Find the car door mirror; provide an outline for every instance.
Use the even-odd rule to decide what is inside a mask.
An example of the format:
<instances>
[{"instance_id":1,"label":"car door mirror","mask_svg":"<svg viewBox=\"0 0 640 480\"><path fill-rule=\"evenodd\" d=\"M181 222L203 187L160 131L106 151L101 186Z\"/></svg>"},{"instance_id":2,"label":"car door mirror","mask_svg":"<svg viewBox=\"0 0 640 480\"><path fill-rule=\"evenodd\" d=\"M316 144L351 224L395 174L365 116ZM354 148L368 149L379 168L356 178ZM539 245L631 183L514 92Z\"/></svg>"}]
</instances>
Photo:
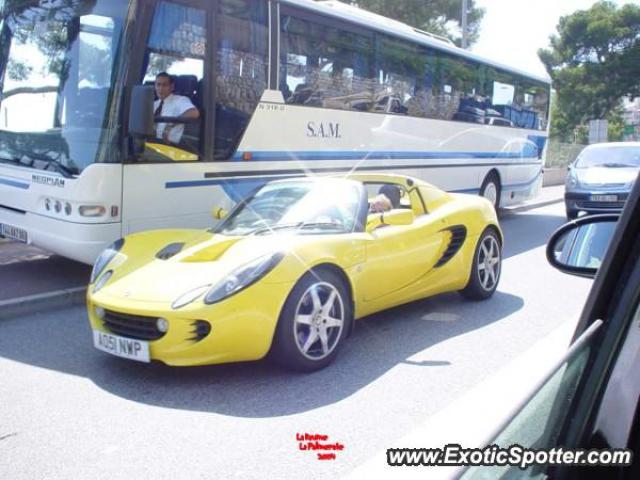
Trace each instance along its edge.
<instances>
[{"instance_id":1,"label":"car door mirror","mask_svg":"<svg viewBox=\"0 0 640 480\"><path fill-rule=\"evenodd\" d=\"M377 228L383 226L403 226L412 224L414 220L414 214L412 210L408 209L395 209L390 211L377 214L369 215L367 223L366 231L371 232Z\"/></svg>"},{"instance_id":2,"label":"car door mirror","mask_svg":"<svg viewBox=\"0 0 640 480\"><path fill-rule=\"evenodd\" d=\"M387 225L400 226L409 225L413 223L414 219L414 214L412 210L408 209L394 209L394 210L387 212L381 214L382 219L381 220L383 224Z\"/></svg>"},{"instance_id":3,"label":"car door mirror","mask_svg":"<svg viewBox=\"0 0 640 480\"><path fill-rule=\"evenodd\" d=\"M212 211L211 212L212 217L216 220L222 220L227 217L228 213L229 212L225 209L220 207L213 207Z\"/></svg>"},{"instance_id":4,"label":"car door mirror","mask_svg":"<svg viewBox=\"0 0 640 480\"><path fill-rule=\"evenodd\" d=\"M617 225L618 215L607 214L583 217L565 225L553 234L547 245L547 258L550 264L565 273L591 278L595 276L605 257L608 247Z\"/></svg>"}]
</instances>

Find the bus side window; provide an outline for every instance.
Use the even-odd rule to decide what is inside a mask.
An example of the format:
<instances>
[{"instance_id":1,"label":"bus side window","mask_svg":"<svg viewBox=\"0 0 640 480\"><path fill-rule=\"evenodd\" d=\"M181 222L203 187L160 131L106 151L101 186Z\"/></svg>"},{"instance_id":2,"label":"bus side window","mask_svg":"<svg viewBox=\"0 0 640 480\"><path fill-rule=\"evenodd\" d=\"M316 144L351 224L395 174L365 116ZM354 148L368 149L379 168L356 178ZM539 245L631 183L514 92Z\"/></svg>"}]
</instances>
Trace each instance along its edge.
<instances>
[{"instance_id":1,"label":"bus side window","mask_svg":"<svg viewBox=\"0 0 640 480\"><path fill-rule=\"evenodd\" d=\"M280 87L286 102L290 104L346 110L369 111L374 107L375 99L374 92L375 80L372 66L374 61L373 36L359 30L337 27L325 23L320 19L316 22L284 13L281 17Z\"/></svg>"},{"instance_id":2,"label":"bus side window","mask_svg":"<svg viewBox=\"0 0 640 480\"><path fill-rule=\"evenodd\" d=\"M202 98L206 44L206 11L166 1L160 1L157 5L146 49L144 83L150 85L156 85L156 98L154 104L154 116L159 117L177 117L176 122L166 121L156 122L155 139L147 139L145 150L142 159L150 161L193 161L201 159L203 148L202 126L206 111ZM170 95L156 84L166 81L171 82Z\"/></svg>"},{"instance_id":3,"label":"bus side window","mask_svg":"<svg viewBox=\"0 0 640 480\"><path fill-rule=\"evenodd\" d=\"M215 159L228 159L234 153L267 86L268 62L268 3L264 0L222 0L219 7L217 27L218 31L217 62L215 85L216 89L216 110Z\"/></svg>"}]
</instances>

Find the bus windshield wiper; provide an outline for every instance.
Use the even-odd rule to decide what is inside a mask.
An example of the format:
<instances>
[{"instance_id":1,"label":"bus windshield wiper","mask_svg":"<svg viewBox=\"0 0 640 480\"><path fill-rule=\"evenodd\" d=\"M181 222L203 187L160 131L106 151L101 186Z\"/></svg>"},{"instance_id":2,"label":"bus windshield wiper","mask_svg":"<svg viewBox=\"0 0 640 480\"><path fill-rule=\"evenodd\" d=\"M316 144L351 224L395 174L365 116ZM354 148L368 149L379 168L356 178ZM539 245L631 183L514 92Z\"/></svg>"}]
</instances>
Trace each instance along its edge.
<instances>
[{"instance_id":1,"label":"bus windshield wiper","mask_svg":"<svg viewBox=\"0 0 640 480\"><path fill-rule=\"evenodd\" d=\"M33 162L34 160L46 162L46 170L53 166L53 170L61 174L66 178L73 178L75 174L73 170L61 164L55 160L49 158L37 156L26 156L21 157L0 155L0 161L12 163L16 165L20 165L33 166ZM25 162L25 159L32 162L30 163Z\"/></svg>"},{"instance_id":2,"label":"bus windshield wiper","mask_svg":"<svg viewBox=\"0 0 640 480\"><path fill-rule=\"evenodd\" d=\"M18 165L21 163L20 159L15 157L10 157L2 155L0 155L0 162L7 162L12 163Z\"/></svg>"},{"instance_id":3,"label":"bus windshield wiper","mask_svg":"<svg viewBox=\"0 0 640 480\"><path fill-rule=\"evenodd\" d=\"M52 159L47 159L43 158L41 159L37 159L47 162L47 170L51 165L55 171L61 174L66 178L73 178L75 173L74 171L67 167Z\"/></svg>"}]
</instances>

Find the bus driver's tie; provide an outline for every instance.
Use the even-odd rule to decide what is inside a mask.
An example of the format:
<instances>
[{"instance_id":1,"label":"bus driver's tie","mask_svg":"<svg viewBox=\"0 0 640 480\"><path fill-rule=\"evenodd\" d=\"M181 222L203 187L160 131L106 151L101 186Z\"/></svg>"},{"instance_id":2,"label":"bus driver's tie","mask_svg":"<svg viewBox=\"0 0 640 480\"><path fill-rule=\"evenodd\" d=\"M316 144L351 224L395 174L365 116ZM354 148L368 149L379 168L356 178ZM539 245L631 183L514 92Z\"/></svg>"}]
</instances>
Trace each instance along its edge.
<instances>
[{"instance_id":1,"label":"bus driver's tie","mask_svg":"<svg viewBox=\"0 0 640 480\"><path fill-rule=\"evenodd\" d=\"M164 100L161 100L159 105L155 111L154 113L154 117L156 117L161 116L162 108L163 108Z\"/></svg>"}]
</instances>

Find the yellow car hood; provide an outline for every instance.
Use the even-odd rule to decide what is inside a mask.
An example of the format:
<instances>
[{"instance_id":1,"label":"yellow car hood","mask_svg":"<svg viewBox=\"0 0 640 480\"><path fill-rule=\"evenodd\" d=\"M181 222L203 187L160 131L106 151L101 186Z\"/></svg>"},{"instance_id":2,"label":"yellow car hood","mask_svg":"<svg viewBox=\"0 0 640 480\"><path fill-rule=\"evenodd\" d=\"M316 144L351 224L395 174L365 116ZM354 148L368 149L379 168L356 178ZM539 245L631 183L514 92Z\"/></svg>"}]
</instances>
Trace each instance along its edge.
<instances>
[{"instance_id":1,"label":"yellow car hood","mask_svg":"<svg viewBox=\"0 0 640 480\"><path fill-rule=\"evenodd\" d=\"M191 235L163 235L161 240L146 235L127 237L120 259L116 258L108 267L114 271L113 277L98 294L102 296L135 301L171 303L181 295L194 289L209 285L213 286L224 279L234 270L263 256L279 252L289 252L301 243L308 243L313 240L311 236L281 235L272 235L249 237L231 237L209 233L194 236L192 230ZM168 246L180 243L184 244L178 253L165 260L155 257Z\"/></svg>"}]
</instances>

